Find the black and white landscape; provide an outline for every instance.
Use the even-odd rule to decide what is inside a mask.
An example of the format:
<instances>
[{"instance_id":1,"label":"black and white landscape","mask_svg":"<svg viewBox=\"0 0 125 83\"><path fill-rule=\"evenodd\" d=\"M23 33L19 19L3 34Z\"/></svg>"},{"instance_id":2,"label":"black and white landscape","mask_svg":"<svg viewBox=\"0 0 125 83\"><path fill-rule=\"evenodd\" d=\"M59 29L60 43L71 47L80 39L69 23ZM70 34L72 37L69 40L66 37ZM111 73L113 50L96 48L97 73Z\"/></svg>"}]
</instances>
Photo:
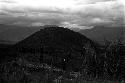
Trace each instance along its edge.
<instances>
[{"instance_id":1,"label":"black and white landscape","mask_svg":"<svg viewBox=\"0 0 125 83\"><path fill-rule=\"evenodd\" d=\"M0 0L0 83L124 83L125 81L125 15L124 11L125 11L125 0Z\"/></svg>"}]
</instances>

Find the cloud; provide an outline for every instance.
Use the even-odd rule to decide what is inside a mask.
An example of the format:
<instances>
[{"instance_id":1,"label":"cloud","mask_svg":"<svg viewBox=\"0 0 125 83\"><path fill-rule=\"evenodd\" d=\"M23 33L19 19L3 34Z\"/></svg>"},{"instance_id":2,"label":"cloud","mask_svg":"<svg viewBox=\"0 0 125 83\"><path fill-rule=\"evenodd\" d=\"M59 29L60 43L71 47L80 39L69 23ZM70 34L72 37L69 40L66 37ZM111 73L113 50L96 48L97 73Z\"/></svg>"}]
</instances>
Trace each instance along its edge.
<instances>
[{"instance_id":1,"label":"cloud","mask_svg":"<svg viewBox=\"0 0 125 83\"><path fill-rule=\"evenodd\" d=\"M76 4L78 5L89 4L94 4L100 2L106 2L113 1L117 1L115 0L83 0L85 1L81 0L78 0Z\"/></svg>"},{"instance_id":2,"label":"cloud","mask_svg":"<svg viewBox=\"0 0 125 83\"><path fill-rule=\"evenodd\" d=\"M13 0L0 0L1 3L17 3Z\"/></svg>"},{"instance_id":3,"label":"cloud","mask_svg":"<svg viewBox=\"0 0 125 83\"><path fill-rule=\"evenodd\" d=\"M51 1L49 0L45 1L39 0L26 1L22 0L21 1L17 0L8 0L5 1L1 0L0 3L2 3L2 5L0 7L0 23L7 24L26 25L36 26L41 25L52 24L61 26L74 27L82 29L88 28L95 25L110 25L108 26L115 25L123 25L125 16L124 15L124 8L125 8L124 4L121 3L122 0L121 1L117 0L77 0L68 0L70 1L62 0L50 0L52 1L47 3L47 1ZM56 4L53 2L57 1ZM12 1L12 3L10 2ZM62 4L63 2L63 6Z\"/></svg>"}]
</instances>

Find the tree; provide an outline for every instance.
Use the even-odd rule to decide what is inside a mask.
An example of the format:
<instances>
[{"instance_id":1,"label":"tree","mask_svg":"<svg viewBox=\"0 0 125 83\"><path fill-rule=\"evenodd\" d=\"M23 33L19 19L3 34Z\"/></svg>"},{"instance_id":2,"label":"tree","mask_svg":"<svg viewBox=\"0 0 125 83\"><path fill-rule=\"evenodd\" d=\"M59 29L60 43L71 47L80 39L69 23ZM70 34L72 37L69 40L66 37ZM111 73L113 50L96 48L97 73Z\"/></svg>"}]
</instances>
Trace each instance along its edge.
<instances>
[{"instance_id":1,"label":"tree","mask_svg":"<svg viewBox=\"0 0 125 83\"><path fill-rule=\"evenodd\" d=\"M112 79L116 79L117 78L118 79L120 75L121 78L120 74L123 75L125 75L124 68L125 70L125 67L122 65L125 65L125 55L124 57L125 53L124 51L125 49L124 43L123 45L121 39L119 41L119 39L115 42L111 42L107 45L105 47L105 54L104 59L105 57L104 63L104 76L107 76L105 74L110 75L108 76Z\"/></svg>"},{"instance_id":2,"label":"tree","mask_svg":"<svg viewBox=\"0 0 125 83\"><path fill-rule=\"evenodd\" d=\"M96 77L97 69L97 58L94 48L93 49L90 42L88 42L88 44L87 42L83 48L85 49L85 54L83 60L83 64L82 65L83 71L86 75L94 77Z\"/></svg>"},{"instance_id":3,"label":"tree","mask_svg":"<svg viewBox=\"0 0 125 83\"><path fill-rule=\"evenodd\" d=\"M44 51L44 47L43 40L41 40L40 53L40 62L43 62L43 57L44 59L43 55Z\"/></svg>"}]
</instances>

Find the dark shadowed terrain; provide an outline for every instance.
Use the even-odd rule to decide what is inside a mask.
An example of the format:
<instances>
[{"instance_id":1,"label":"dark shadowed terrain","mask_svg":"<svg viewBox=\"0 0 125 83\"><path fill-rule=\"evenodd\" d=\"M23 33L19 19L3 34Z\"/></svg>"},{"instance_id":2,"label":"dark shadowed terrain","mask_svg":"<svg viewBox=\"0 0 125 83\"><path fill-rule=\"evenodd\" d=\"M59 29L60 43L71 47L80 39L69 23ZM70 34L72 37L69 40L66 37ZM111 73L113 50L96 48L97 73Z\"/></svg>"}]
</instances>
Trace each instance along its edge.
<instances>
[{"instance_id":1,"label":"dark shadowed terrain","mask_svg":"<svg viewBox=\"0 0 125 83\"><path fill-rule=\"evenodd\" d=\"M17 43L17 42L22 40L29 36L40 29L39 27L28 27L22 26L8 25L0 24L0 43L10 44L8 43L13 44Z\"/></svg>"},{"instance_id":2,"label":"dark shadowed terrain","mask_svg":"<svg viewBox=\"0 0 125 83\"><path fill-rule=\"evenodd\" d=\"M102 82L111 83L119 83L125 79L125 58L125 54L124 49L125 51L125 46L122 42L121 40L117 40L117 42L111 42L107 40L105 41L105 45L101 45L97 43L83 35L79 33L66 28L55 26L47 26L35 32L29 36L20 41L15 44L9 45L11 44L0 44L0 75L0 82L3 83L34 83L87 83L104 83Z\"/></svg>"},{"instance_id":3,"label":"dark shadowed terrain","mask_svg":"<svg viewBox=\"0 0 125 83\"><path fill-rule=\"evenodd\" d=\"M101 26L95 26L94 28L90 29L83 30L79 30L80 33L86 36L91 39L103 44L104 44L104 41L105 39L111 41L116 41L118 38L123 37L123 39L125 39L125 27L121 26L122 27L118 26L120 27L115 27ZM125 41L125 40L122 40L124 41Z\"/></svg>"}]
</instances>

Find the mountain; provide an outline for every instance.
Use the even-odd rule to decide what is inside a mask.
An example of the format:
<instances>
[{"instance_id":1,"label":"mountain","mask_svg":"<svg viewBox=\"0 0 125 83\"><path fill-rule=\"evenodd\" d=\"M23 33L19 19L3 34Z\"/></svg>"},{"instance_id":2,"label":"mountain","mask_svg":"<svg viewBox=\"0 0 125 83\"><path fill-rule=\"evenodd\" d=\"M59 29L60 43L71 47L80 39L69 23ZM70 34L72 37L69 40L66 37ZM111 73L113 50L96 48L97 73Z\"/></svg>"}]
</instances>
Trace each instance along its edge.
<instances>
[{"instance_id":1,"label":"mountain","mask_svg":"<svg viewBox=\"0 0 125 83\"><path fill-rule=\"evenodd\" d=\"M59 47L61 46L65 48L65 47L69 48L70 47L76 46L77 47L82 47L85 43L89 41L92 42L91 40L77 32L75 32L69 29L61 27L47 27L43 29L42 29L39 31L38 31L25 39L21 41L17 44L19 46L32 47L36 48L34 47L40 47L42 44L46 46L46 45L49 46L55 47Z\"/></svg>"},{"instance_id":2,"label":"mountain","mask_svg":"<svg viewBox=\"0 0 125 83\"><path fill-rule=\"evenodd\" d=\"M112 27L98 26L93 27L95 28L90 29L80 30L79 32L82 34L95 41L97 41L101 43L104 43L104 39L111 41L114 41L121 37L123 37L124 40L125 36L125 32L124 34L125 30L125 27L121 26L123 27Z\"/></svg>"},{"instance_id":3,"label":"mountain","mask_svg":"<svg viewBox=\"0 0 125 83\"><path fill-rule=\"evenodd\" d=\"M27 59L32 56L34 58L32 59L36 61L38 60L37 56L33 54L36 54L41 53L39 57L39 60L41 56L46 58L43 61L43 57L41 61L42 61L46 63L51 64L51 58L54 58L54 62L53 62L55 66L59 67L66 62L66 63L68 67L65 68L69 68L70 67L76 70L80 68L82 63L81 57L84 55L84 51L83 46L86 46L84 45L88 44L93 47L95 46L95 43L83 35L77 32L75 32L67 28L51 26L49 27L45 27L45 28L40 30L36 32L30 36L19 42L14 46L19 49L19 52L21 52L21 56L23 54L27 56L30 52L31 53L30 56L29 55ZM62 61L65 60L67 61ZM34 57L35 56L37 57Z\"/></svg>"},{"instance_id":4,"label":"mountain","mask_svg":"<svg viewBox=\"0 0 125 83\"><path fill-rule=\"evenodd\" d=\"M39 27L26 27L22 26L8 25L0 24L0 43L4 43L7 44L5 43L10 44L8 43L13 44L24 39L29 36L33 33L39 30Z\"/></svg>"}]
</instances>

